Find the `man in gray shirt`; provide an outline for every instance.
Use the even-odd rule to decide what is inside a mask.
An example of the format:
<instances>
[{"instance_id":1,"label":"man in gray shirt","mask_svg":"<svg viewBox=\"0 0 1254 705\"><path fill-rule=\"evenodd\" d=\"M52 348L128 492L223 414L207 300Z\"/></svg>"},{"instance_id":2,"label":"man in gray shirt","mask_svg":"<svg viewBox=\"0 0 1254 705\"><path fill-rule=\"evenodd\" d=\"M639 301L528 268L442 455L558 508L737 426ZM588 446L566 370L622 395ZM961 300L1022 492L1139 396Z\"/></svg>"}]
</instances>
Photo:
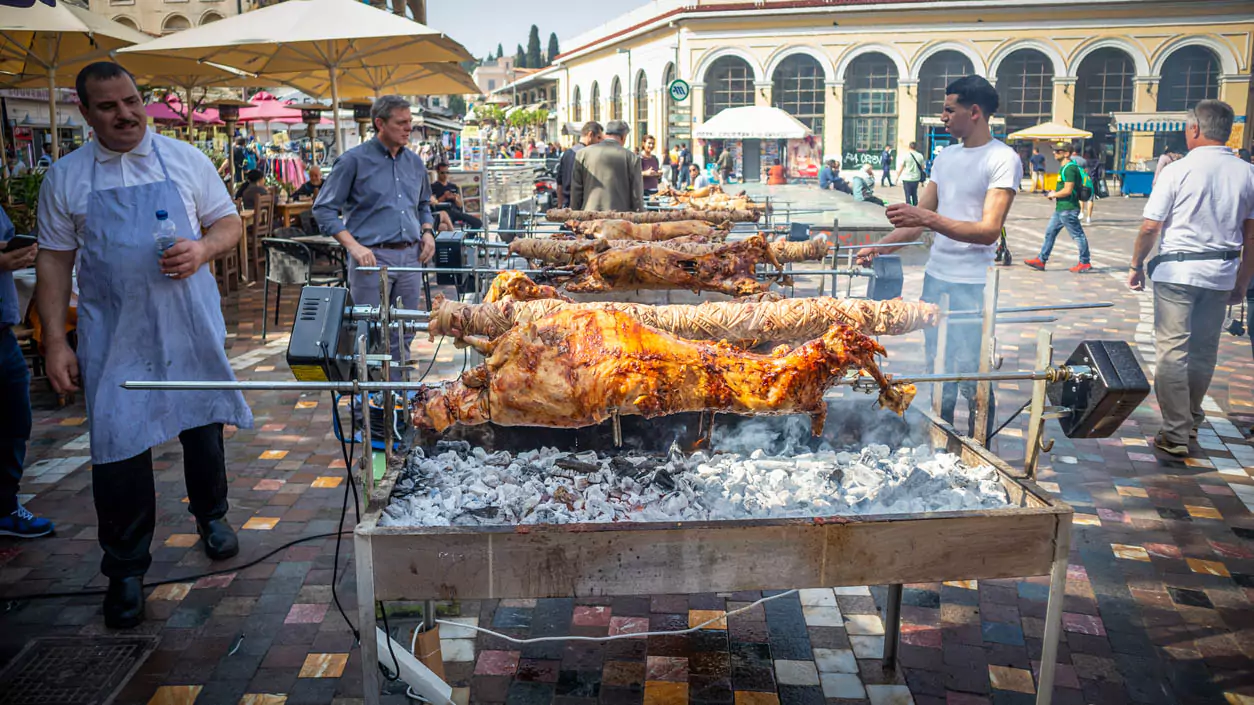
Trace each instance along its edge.
<instances>
[{"instance_id":1,"label":"man in gray shirt","mask_svg":"<svg viewBox=\"0 0 1254 705\"><path fill-rule=\"evenodd\" d=\"M379 280L376 272L357 272L359 266L417 267L430 261L435 254L434 220L430 210L431 190L427 171L420 157L407 148L412 126L410 103L395 95L386 95L376 100L370 113L377 136L343 154L326 180L313 207L313 214L322 232L331 234L349 253L349 284L354 304L377 306L380 302ZM389 273L391 296L412 308L419 301L422 289L420 273ZM395 330L392 334L393 360L399 359L399 340ZM404 343L407 350L414 335L406 332ZM393 369L393 380L400 379L400 369Z\"/></svg>"},{"instance_id":2,"label":"man in gray shirt","mask_svg":"<svg viewBox=\"0 0 1254 705\"><path fill-rule=\"evenodd\" d=\"M577 210L611 211L615 212L644 211L642 170L640 157L623 146L630 128L622 120L611 120L606 126L604 139L596 145L580 151L575 160L571 192L571 208Z\"/></svg>"},{"instance_id":3,"label":"man in gray shirt","mask_svg":"<svg viewBox=\"0 0 1254 705\"><path fill-rule=\"evenodd\" d=\"M589 121L582 126L580 140L575 143L561 155L558 170L558 206L564 208L569 207L573 174L576 156L580 150L587 146L599 143L603 137L603 127L597 121Z\"/></svg>"}]
</instances>

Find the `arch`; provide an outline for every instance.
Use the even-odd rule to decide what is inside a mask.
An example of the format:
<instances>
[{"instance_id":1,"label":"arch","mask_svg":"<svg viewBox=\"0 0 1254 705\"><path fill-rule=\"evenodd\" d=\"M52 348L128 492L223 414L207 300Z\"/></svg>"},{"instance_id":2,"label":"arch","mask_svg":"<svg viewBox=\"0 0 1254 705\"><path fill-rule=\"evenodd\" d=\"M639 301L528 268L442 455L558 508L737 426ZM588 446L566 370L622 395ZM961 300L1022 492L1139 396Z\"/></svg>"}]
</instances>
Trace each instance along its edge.
<instances>
[{"instance_id":1,"label":"arch","mask_svg":"<svg viewBox=\"0 0 1254 705\"><path fill-rule=\"evenodd\" d=\"M927 54L926 58L912 67L917 76L916 97L918 115L930 117L940 115L943 109L947 87L952 81L973 73L980 74L971 58L968 54L948 48L940 48ZM924 131L921 125L916 130L916 138L922 140Z\"/></svg>"},{"instance_id":2,"label":"arch","mask_svg":"<svg viewBox=\"0 0 1254 705\"><path fill-rule=\"evenodd\" d=\"M970 60L975 74L988 78L988 70L983 57L972 47L964 43L955 41L941 41L930 45L921 51L914 59L910 66L909 79L917 82L921 76L923 67L930 58L936 54L946 51L952 51L963 55Z\"/></svg>"},{"instance_id":3,"label":"arch","mask_svg":"<svg viewBox=\"0 0 1254 705\"><path fill-rule=\"evenodd\" d=\"M581 88L578 86L574 86L572 91L571 106L570 112L572 117L572 122L578 123L582 121L582 112L581 99L582 101Z\"/></svg>"},{"instance_id":4,"label":"arch","mask_svg":"<svg viewBox=\"0 0 1254 705\"><path fill-rule=\"evenodd\" d=\"M1004 45L997 50L989 63L987 75L994 83L1001 64L1008 56L1021 49L1034 49L1045 55L1053 65L1053 73L1055 77L1062 77L1069 76L1066 62L1061 53L1056 46L1050 43L1034 39L1021 39Z\"/></svg>"},{"instance_id":5,"label":"arch","mask_svg":"<svg viewBox=\"0 0 1254 705\"><path fill-rule=\"evenodd\" d=\"M633 98L634 112L631 118L632 129L641 141L649 128L649 115L648 78L644 70L640 69L636 75L633 90Z\"/></svg>"},{"instance_id":6,"label":"arch","mask_svg":"<svg viewBox=\"0 0 1254 705\"><path fill-rule=\"evenodd\" d=\"M1143 76L1150 75L1150 66L1148 58L1142 49L1131 42L1121 38L1109 37L1095 40L1083 45L1073 53L1066 73L1060 75L1072 78L1077 78L1079 69L1085 59L1091 54L1101 49L1107 48L1120 50L1126 53L1133 61L1137 76Z\"/></svg>"},{"instance_id":7,"label":"arch","mask_svg":"<svg viewBox=\"0 0 1254 705\"><path fill-rule=\"evenodd\" d=\"M1210 47L1194 44L1175 48L1163 63L1157 91L1156 106L1160 112L1187 110L1203 99L1219 97L1221 64L1220 59Z\"/></svg>"},{"instance_id":8,"label":"arch","mask_svg":"<svg viewBox=\"0 0 1254 705\"><path fill-rule=\"evenodd\" d=\"M223 15L216 11L210 10L203 14L200 21L200 25L204 25L224 19Z\"/></svg>"},{"instance_id":9,"label":"arch","mask_svg":"<svg viewBox=\"0 0 1254 705\"><path fill-rule=\"evenodd\" d=\"M182 15L175 13L166 17L162 24L162 34L187 29L191 27L190 21Z\"/></svg>"},{"instance_id":10,"label":"arch","mask_svg":"<svg viewBox=\"0 0 1254 705\"><path fill-rule=\"evenodd\" d=\"M771 70L772 92L772 106L782 109L807 126L821 139L825 126L826 73L820 61L807 52L791 52Z\"/></svg>"},{"instance_id":11,"label":"arch","mask_svg":"<svg viewBox=\"0 0 1254 705\"><path fill-rule=\"evenodd\" d=\"M710 65L704 75L704 115L707 120L713 117L725 109L755 105L755 87L757 83L753 78L754 68L738 56L725 55Z\"/></svg>"},{"instance_id":12,"label":"arch","mask_svg":"<svg viewBox=\"0 0 1254 705\"><path fill-rule=\"evenodd\" d=\"M619 77L615 76L612 81L610 93L610 105L609 120L623 120L623 115L624 103L622 85Z\"/></svg>"},{"instance_id":13,"label":"arch","mask_svg":"<svg viewBox=\"0 0 1254 705\"><path fill-rule=\"evenodd\" d=\"M126 15L119 15L113 18L113 21L140 32L137 22L132 18Z\"/></svg>"},{"instance_id":14,"label":"arch","mask_svg":"<svg viewBox=\"0 0 1254 705\"><path fill-rule=\"evenodd\" d=\"M906 59L897 48L886 44L873 43L859 46L846 52L841 58L836 67L835 81L844 81L849 68L855 59L866 54L877 53L883 54L893 62L896 67L898 78L909 75Z\"/></svg>"},{"instance_id":15,"label":"arch","mask_svg":"<svg viewBox=\"0 0 1254 705\"><path fill-rule=\"evenodd\" d=\"M713 63L722 57L733 56L743 59L750 67L753 72L755 82L761 82L765 80L763 70L757 59L751 53L736 47L724 47L703 55L692 75L694 80L702 83L706 82L706 74Z\"/></svg>"},{"instance_id":16,"label":"arch","mask_svg":"<svg viewBox=\"0 0 1254 705\"><path fill-rule=\"evenodd\" d=\"M1230 75L1240 73L1237 57L1230 46L1217 38L1206 35L1191 35L1172 40L1158 50L1147 74L1155 77L1161 75L1166 61L1176 50L1189 46L1201 46L1211 49L1214 53L1219 63L1220 73Z\"/></svg>"},{"instance_id":17,"label":"arch","mask_svg":"<svg viewBox=\"0 0 1254 705\"><path fill-rule=\"evenodd\" d=\"M807 55L815 59L823 71L826 82L837 80L831 58L819 49L806 45L794 45L778 49L768 61L764 71L765 79L773 81L775 73L785 59L800 54Z\"/></svg>"},{"instance_id":18,"label":"arch","mask_svg":"<svg viewBox=\"0 0 1254 705\"><path fill-rule=\"evenodd\" d=\"M600 122L601 118L600 93L599 82L593 81L590 92L590 120Z\"/></svg>"}]
</instances>

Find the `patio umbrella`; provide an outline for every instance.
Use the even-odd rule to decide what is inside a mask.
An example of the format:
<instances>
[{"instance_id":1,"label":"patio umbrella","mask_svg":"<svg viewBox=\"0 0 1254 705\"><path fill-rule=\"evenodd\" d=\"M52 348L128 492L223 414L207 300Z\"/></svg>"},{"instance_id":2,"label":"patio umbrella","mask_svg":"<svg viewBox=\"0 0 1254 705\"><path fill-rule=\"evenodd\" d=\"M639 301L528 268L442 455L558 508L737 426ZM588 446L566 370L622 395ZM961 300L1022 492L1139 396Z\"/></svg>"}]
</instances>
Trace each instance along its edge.
<instances>
[{"instance_id":1,"label":"patio umbrella","mask_svg":"<svg viewBox=\"0 0 1254 705\"><path fill-rule=\"evenodd\" d=\"M121 51L213 61L263 77L315 71L326 71L333 105L340 103L339 78L367 67L401 66L429 62L457 62L473 59L467 50L455 41L423 25L353 0L292 0L169 35ZM336 154L342 153L342 138L337 124Z\"/></svg>"},{"instance_id":2,"label":"patio umbrella","mask_svg":"<svg viewBox=\"0 0 1254 705\"><path fill-rule=\"evenodd\" d=\"M1035 141L1058 140L1062 141L1093 137L1091 132L1051 122L1045 122L1032 127L1012 133L1006 137L1007 141L1018 140Z\"/></svg>"},{"instance_id":3,"label":"patio umbrella","mask_svg":"<svg viewBox=\"0 0 1254 705\"><path fill-rule=\"evenodd\" d=\"M722 110L704 123L693 132L694 138L707 139L800 139L812 134L810 129L790 114L778 108L762 106L748 106Z\"/></svg>"},{"instance_id":4,"label":"patio umbrella","mask_svg":"<svg viewBox=\"0 0 1254 705\"><path fill-rule=\"evenodd\" d=\"M254 107L240 109L239 123L262 122L281 122L289 124L302 122L299 110L292 108L289 104L279 101L273 94L263 91L255 94L249 99Z\"/></svg>"},{"instance_id":5,"label":"patio umbrella","mask_svg":"<svg viewBox=\"0 0 1254 705\"><path fill-rule=\"evenodd\" d=\"M185 124L187 120L186 111L181 100L175 96L164 100L149 103L145 107L146 114L155 121L176 124ZM191 117L195 123L206 124L223 124L218 118L216 110L209 109L205 110L194 110Z\"/></svg>"},{"instance_id":6,"label":"patio umbrella","mask_svg":"<svg viewBox=\"0 0 1254 705\"><path fill-rule=\"evenodd\" d=\"M380 67L363 67L340 76L338 82L338 94L341 100L365 98L372 100L384 94L417 95L430 95L477 94L481 91L470 75L456 63L430 63L413 65ZM329 77L306 73L273 75L274 79L310 95L329 98L331 87Z\"/></svg>"}]
</instances>

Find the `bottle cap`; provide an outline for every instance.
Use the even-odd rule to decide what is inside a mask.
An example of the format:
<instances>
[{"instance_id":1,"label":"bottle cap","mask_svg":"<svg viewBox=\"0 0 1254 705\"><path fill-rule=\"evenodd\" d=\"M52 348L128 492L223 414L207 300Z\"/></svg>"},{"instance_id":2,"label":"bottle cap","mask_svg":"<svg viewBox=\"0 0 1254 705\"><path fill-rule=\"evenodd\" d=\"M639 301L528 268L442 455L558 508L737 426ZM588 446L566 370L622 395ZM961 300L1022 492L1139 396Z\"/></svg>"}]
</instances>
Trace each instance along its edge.
<instances>
[{"instance_id":1,"label":"bottle cap","mask_svg":"<svg viewBox=\"0 0 1254 705\"><path fill-rule=\"evenodd\" d=\"M156 211L156 216L157 220L164 220L168 219L168 215L167 211L163 210Z\"/></svg>"}]
</instances>

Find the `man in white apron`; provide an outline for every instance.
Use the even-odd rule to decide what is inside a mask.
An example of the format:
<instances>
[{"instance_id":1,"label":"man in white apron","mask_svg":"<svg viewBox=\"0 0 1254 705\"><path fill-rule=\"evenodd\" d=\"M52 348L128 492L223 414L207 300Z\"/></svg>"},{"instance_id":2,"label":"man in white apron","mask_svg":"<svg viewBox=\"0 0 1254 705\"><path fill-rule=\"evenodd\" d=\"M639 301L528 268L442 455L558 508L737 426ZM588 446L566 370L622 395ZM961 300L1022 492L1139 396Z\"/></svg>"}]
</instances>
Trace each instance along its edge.
<instances>
[{"instance_id":1,"label":"man in white apron","mask_svg":"<svg viewBox=\"0 0 1254 705\"><path fill-rule=\"evenodd\" d=\"M62 158L48 172L40 192L37 305L44 322L48 377L59 393L84 388L91 431L92 478L103 573L110 579L104 605L105 623L112 628L132 628L144 619L143 577L151 562L150 545L155 526L156 505L151 449L176 437L182 442L188 501L207 554L215 560L236 555L239 541L224 518L228 508L223 439L223 424L252 427L252 415L239 392L177 391L125 391L118 385L127 380L234 380L224 351L225 329L216 285L205 264L237 245L242 223L211 161L194 147L147 131L143 101L130 74L116 64L101 61L83 68L75 82L82 114L96 135L93 143ZM50 323L65 320L76 256L79 288L77 353L68 346L63 328ZM175 226L176 243L161 253L153 236L162 215Z\"/></svg>"}]
</instances>

